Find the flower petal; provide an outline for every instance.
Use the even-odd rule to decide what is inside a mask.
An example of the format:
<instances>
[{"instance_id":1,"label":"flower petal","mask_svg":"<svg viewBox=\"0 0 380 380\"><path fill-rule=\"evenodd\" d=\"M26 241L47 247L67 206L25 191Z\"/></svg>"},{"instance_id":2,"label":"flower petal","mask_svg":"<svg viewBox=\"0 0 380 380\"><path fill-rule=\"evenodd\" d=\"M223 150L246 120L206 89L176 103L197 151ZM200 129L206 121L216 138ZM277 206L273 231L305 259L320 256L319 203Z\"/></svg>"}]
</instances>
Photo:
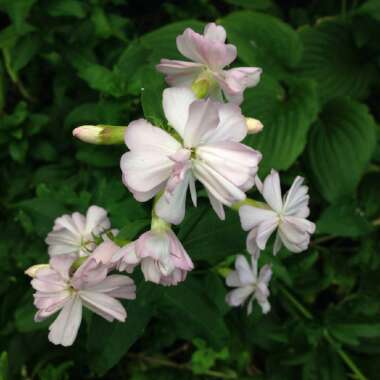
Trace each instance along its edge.
<instances>
[{"instance_id":1,"label":"flower petal","mask_svg":"<svg viewBox=\"0 0 380 380\"><path fill-rule=\"evenodd\" d=\"M265 221L260 224L257 229L257 235L256 242L258 246L261 250L264 250L266 246L267 241L274 230L277 228L278 224L278 220L277 218L273 218Z\"/></svg>"},{"instance_id":2,"label":"flower petal","mask_svg":"<svg viewBox=\"0 0 380 380\"><path fill-rule=\"evenodd\" d=\"M69 346L73 344L77 335L78 330L80 326L82 317L82 305L81 301L78 296L74 296L70 301L65 304L58 316L49 328L50 333L48 337L50 341L54 344L58 345Z\"/></svg>"},{"instance_id":3,"label":"flower petal","mask_svg":"<svg viewBox=\"0 0 380 380\"><path fill-rule=\"evenodd\" d=\"M127 315L125 310L121 303L117 300L109 295L92 291L82 290L78 293L84 305L85 306L95 313L110 321L114 319L124 322Z\"/></svg>"},{"instance_id":4,"label":"flower petal","mask_svg":"<svg viewBox=\"0 0 380 380\"><path fill-rule=\"evenodd\" d=\"M254 289L250 286L245 286L247 287L240 287L233 290L226 294L226 302L231 306L239 306L243 304L252 293Z\"/></svg>"},{"instance_id":5,"label":"flower petal","mask_svg":"<svg viewBox=\"0 0 380 380\"><path fill-rule=\"evenodd\" d=\"M184 133L184 144L186 148L196 147L201 141L203 136L209 131L216 129L219 123L218 106L213 102L209 100L199 100L195 101L190 105L189 110L189 114Z\"/></svg>"},{"instance_id":6,"label":"flower petal","mask_svg":"<svg viewBox=\"0 0 380 380\"><path fill-rule=\"evenodd\" d=\"M189 114L189 110L190 104L196 100L194 93L188 88L180 87L174 87L172 88L168 88L163 91L163 107L165 115L169 123L178 133L182 138L184 137L185 129Z\"/></svg>"},{"instance_id":7,"label":"flower petal","mask_svg":"<svg viewBox=\"0 0 380 380\"><path fill-rule=\"evenodd\" d=\"M256 271L249 264L245 256L241 255L238 255L235 261L235 267L237 272L239 276L240 281L243 285L247 285L255 283L256 279Z\"/></svg>"},{"instance_id":8,"label":"flower petal","mask_svg":"<svg viewBox=\"0 0 380 380\"><path fill-rule=\"evenodd\" d=\"M167 83L171 86L176 87L190 87L192 83L198 76L204 68L204 64L184 61L164 59L161 59L160 64L157 65L156 68L159 72L166 74L165 79Z\"/></svg>"},{"instance_id":9,"label":"flower petal","mask_svg":"<svg viewBox=\"0 0 380 380\"><path fill-rule=\"evenodd\" d=\"M215 23L210 23L206 25L204 29L204 33L203 33L205 38L211 41L217 41L223 43L225 42L227 36L224 27L220 25L216 25Z\"/></svg>"},{"instance_id":10,"label":"flower petal","mask_svg":"<svg viewBox=\"0 0 380 380\"><path fill-rule=\"evenodd\" d=\"M162 154L168 156L175 153L181 146L178 141L173 138L172 136L162 129L154 126L145 119L140 119L130 123L125 134L125 142L128 148L133 151L140 150L149 150L152 148L158 152L162 152Z\"/></svg>"},{"instance_id":11,"label":"flower petal","mask_svg":"<svg viewBox=\"0 0 380 380\"><path fill-rule=\"evenodd\" d=\"M252 229L256 227L260 224L266 221L271 220L278 220L277 214L271 210L264 209L255 207L248 205L244 205L239 208L239 214L241 223L243 230L247 231Z\"/></svg>"},{"instance_id":12,"label":"flower petal","mask_svg":"<svg viewBox=\"0 0 380 380\"><path fill-rule=\"evenodd\" d=\"M281 193L280 180L278 172L272 169L270 174L265 178L263 185L263 196L266 201L275 212L281 213L283 206Z\"/></svg>"}]
</instances>

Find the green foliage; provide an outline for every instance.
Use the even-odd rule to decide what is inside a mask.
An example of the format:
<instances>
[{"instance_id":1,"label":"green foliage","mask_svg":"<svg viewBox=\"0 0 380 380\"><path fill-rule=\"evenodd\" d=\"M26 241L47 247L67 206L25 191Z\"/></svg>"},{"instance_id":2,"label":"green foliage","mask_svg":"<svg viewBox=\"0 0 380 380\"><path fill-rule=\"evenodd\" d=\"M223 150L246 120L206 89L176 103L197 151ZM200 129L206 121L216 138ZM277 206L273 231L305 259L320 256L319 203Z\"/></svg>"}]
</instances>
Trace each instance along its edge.
<instances>
[{"instance_id":1,"label":"green foliage","mask_svg":"<svg viewBox=\"0 0 380 380\"><path fill-rule=\"evenodd\" d=\"M74 379L191 380L195 379L312 380L377 379L380 371L380 293L378 283L380 272L379 240L380 212L379 77L380 47L380 8L378 0L310 2L302 6L278 1L208 0L163 1L153 5L121 0L0 0L0 15L4 26L0 33L0 276L0 380L19 379L61 380ZM71 132L75 126L89 124L128 125L130 121L143 117L160 126L167 127L162 108L163 75L154 70L161 58L183 59L176 47L176 37L189 26L200 33L206 23L215 20L226 28L229 42L237 45L238 59L231 67L260 66L264 73L257 87L246 90L242 108L244 115L262 120L264 131L247 137L245 142L263 153L260 177L273 168L281 171L285 191L297 174L305 177L311 192L310 219L318 223L308 251L294 256L284 249L273 259L270 246L262 255L261 264L272 262L274 275L270 287L271 312L264 317L256 303L249 318L244 309L226 306L224 278L231 269L236 255L245 252L245 236L235 211L226 210L226 222L219 221L201 191L197 209L189 201L184 222L175 230L196 266L185 282L176 287L160 287L143 281L139 269L132 275L137 284L137 300L124 302L128 315L126 323L111 323L88 313L73 348L54 347L47 339L49 320L35 324L32 291L23 270L32 265L48 261L44 240L57 216L78 210L83 213L92 203L108 209L113 226L120 230L117 242L122 246L149 228L151 205L136 202L121 181L119 162L125 146L97 147L74 141Z\"/></svg>"}]
</instances>

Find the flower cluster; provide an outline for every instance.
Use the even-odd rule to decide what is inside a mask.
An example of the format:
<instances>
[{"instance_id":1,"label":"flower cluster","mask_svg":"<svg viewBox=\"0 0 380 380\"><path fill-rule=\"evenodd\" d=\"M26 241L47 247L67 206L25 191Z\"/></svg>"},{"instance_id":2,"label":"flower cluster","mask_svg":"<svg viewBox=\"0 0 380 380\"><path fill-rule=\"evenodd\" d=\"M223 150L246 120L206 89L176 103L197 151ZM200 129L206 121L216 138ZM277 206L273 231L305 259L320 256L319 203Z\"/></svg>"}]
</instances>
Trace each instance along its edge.
<instances>
[{"instance_id":1,"label":"flower cluster","mask_svg":"<svg viewBox=\"0 0 380 380\"><path fill-rule=\"evenodd\" d=\"M273 170L262 183L257 174L262 154L243 143L247 133L259 133L263 127L259 120L244 117L239 106L242 102L245 88L256 86L260 79L261 69L242 67L225 69L237 58L236 46L226 43L226 31L212 22L205 27L203 36L188 28L177 39L177 49L192 62L162 59L156 70L166 75L166 80L170 87L163 91L162 104L167 123L165 129L142 119L131 122L127 127L115 127L103 125L78 127L73 132L74 136L88 143L101 144L115 144L125 142L128 150L121 158L120 164L123 182L138 202L145 202L154 198L151 228L136 239L120 247L113 242L119 231L112 229L105 209L92 205L85 216L77 212L57 218L53 228L46 238L50 259L48 264L36 265L25 272L33 278L32 286L35 290L36 321L40 321L59 311L59 315L50 327L49 339L55 344L70 345L74 342L81 320L83 306L107 320L126 321L126 311L119 299L134 299L136 288L129 275L139 266L146 281L166 286L174 286L184 281L194 264L170 226L180 224L185 216L188 191L193 205L197 206L198 181L205 190L212 208L221 220L225 219L225 206L238 210L243 230L249 231L247 245L251 263L242 255L236 256L235 267L226 277L226 285L233 288L226 296L226 302L233 307L248 303L248 314L252 311L254 299L261 307L264 314L270 311L268 286L273 272L268 264L259 269L260 252L265 249L271 234L277 230L272 253L277 254L283 244L291 252L305 251L316 226L305 218L309 216L308 189L298 176L288 192L282 197L278 172ZM255 187L266 202L261 202L247 198L246 193Z\"/></svg>"}]
</instances>

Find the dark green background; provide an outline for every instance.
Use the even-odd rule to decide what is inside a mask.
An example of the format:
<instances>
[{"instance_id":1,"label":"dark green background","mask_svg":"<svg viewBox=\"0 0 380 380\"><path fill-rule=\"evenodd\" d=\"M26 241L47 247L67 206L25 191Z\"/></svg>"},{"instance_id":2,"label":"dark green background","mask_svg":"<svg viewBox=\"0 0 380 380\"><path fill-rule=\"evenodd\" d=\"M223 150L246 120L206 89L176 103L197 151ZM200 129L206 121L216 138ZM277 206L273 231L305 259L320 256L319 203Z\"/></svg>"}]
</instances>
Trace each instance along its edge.
<instances>
[{"instance_id":1,"label":"dark green background","mask_svg":"<svg viewBox=\"0 0 380 380\"><path fill-rule=\"evenodd\" d=\"M128 379L137 380L203 379L310 380L379 379L380 367L380 256L378 232L380 223L379 75L380 55L380 1L343 1L198 0L149 2L121 0L0 0L0 162L0 380ZM262 66L263 77L257 88L246 90L243 114L260 119L265 126L262 133L245 140L264 154L261 169L262 176L272 167L280 171L285 188L297 174L305 176L311 192L311 219L318 224L308 252L295 255L283 250L273 259L269 248L260 261L273 263L274 277L270 286L272 311L263 317L257 304L249 318L243 309L230 309L224 302L226 291L221 274L231 267L236 254L244 252L245 240L237 215L229 212L226 223L219 221L203 198L197 210L189 205L184 223L176 231L197 266L185 283L177 287L165 288L141 282L139 270L133 276L139 284L137 301L125 303L129 316L125 324L110 323L86 313L77 341L72 348L55 347L47 341L47 323L33 323L32 291L23 270L31 265L48 261L44 239L58 215L77 210L84 212L91 203L107 208L114 227L120 228L123 238L134 239L149 223L150 205L136 203L122 184L118 164L125 147L90 146L74 140L70 132L77 125L103 123L125 125L142 115L159 125L162 121L161 94L165 82L153 67L162 58L181 59L175 47L175 37L188 27L201 31L206 22L216 21L226 27L229 41L238 47L238 60L233 66Z\"/></svg>"}]
</instances>

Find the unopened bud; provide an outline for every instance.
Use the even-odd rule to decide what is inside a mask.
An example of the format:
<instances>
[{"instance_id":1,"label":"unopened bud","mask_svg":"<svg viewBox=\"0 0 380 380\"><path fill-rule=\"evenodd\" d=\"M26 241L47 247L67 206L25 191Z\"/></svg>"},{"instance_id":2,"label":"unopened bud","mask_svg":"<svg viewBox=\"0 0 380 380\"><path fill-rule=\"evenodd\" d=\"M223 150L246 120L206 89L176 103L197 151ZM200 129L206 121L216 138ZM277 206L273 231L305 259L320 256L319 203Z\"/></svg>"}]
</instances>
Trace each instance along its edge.
<instances>
[{"instance_id":1,"label":"unopened bud","mask_svg":"<svg viewBox=\"0 0 380 380\"><path fill-rule=\"evenodd\" d=\"M38 265L34 265L28 268L24 273L29 276L33 278L35 278L38 271L42 269L48 268L50 267L49 264L36 264Z\"/></svg>"},{"instance_id":2,"label":"unopened bud","mask_svg":"<svg viewBox=\"0 0 380 380\"><path fill-rule=\"evenodd\" d=\"M247 132L249 134L255 134L261 132L264 126L263 125L258 119L250 118L246 118Z\"/></svg>"},{"instance_id":3,"label":"unopened bud","mask_svg":"<svg viewBox=\"0 0 380 380\"><path fill-rule=\"evenodd\" d=\"M123 144L125 131L127 127L120 126L104 125L86 125L75 128L73 131L73 136L79 139L84 142L93 144L106 145Z\"/></svg>"}]
</instances>

